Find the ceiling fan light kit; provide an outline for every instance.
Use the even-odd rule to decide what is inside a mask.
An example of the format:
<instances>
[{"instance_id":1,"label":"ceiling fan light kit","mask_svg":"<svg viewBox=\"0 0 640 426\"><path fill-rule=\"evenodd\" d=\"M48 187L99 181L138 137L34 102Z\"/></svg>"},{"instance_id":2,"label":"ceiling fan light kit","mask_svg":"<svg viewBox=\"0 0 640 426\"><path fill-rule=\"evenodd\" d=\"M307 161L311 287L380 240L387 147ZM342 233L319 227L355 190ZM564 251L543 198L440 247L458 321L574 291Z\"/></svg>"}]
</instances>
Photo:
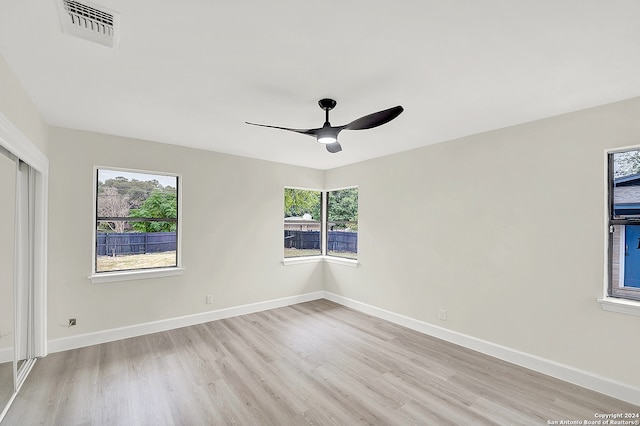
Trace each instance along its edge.
<instances>
[{"instance_id":1,"label":"ceiling fan light kit","mask_svg":"<svg viewBox=\"0 0 640 426\"><path fill-rule=\"evenodd\" d=\"M337 142L337 131L336 131L330 127L329 123L325 123L325 125L317 133L317 142L324 144L327 144Z\"/></svg>"},{"instance_id":2,"label":"ceiling fan light kit","mask_svg":"<svg viewBox=\"0 0 640 426\"><path fill-rule=\"evenodd\" d=\"M290 131L315 137L318 142L325 145L328 152L335 153L342 151L341 145L337 142L338 134L343 130L362 130L377 127L394 119L404 111L403 106L398 106L367 115L353 121L347 125L337 126L331 126L329 119L329 111L335 107L337 103L334 99L325 98L320 100L318 103L321 109L325 110L325 120L324 124L321 128L311 129L296 129L246 122L248 124L257 126L273 128Z\"/></svg>"}]
</instances>

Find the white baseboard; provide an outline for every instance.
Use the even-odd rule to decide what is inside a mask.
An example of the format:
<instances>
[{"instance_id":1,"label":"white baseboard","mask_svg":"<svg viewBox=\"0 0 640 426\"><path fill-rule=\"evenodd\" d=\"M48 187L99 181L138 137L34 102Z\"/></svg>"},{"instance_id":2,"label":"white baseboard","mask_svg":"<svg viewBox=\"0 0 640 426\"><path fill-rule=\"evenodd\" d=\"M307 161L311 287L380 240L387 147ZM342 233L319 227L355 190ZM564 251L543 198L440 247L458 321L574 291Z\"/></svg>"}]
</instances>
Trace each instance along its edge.
<instances>
[{"instance_id":1,"label":"white baseboard","mask_svg":"<svg viewBox=\"0 0 640 426\"><path fill-rule=\"evenodd\" d=\"M350 308L394 323L411 329L482 353L565 381L636 405L640 405L640 388L629 384L609 379L599 375L493 343L418 320L373 306L329 292L324 291L324 298Z\"/></svg>"},{"instance_id":2,"label":"white baseboard","mask_svg":"<svg viewBox=\"0 0 640 426\"><path fill-rule=\"evenodd\" d=\"M260 302L184 316L113 329L56 339L48 341L48 351L52 353L94 345L179 328L242 315L273 309L324 298L324 291L317 292Z\"/></svg>"}]
</instances>

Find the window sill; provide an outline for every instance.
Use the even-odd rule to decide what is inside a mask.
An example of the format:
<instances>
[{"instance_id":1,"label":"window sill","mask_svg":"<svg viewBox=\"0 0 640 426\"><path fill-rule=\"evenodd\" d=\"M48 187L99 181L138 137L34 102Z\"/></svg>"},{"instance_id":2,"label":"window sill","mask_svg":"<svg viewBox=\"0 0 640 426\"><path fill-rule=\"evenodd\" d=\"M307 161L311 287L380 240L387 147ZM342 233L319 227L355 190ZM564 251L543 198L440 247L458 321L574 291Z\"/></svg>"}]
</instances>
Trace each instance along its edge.
<instances>
[{"instance_id":1,"label":"window sill","mask_svg":"<svg viewBox=\"0 0 640 426\"><path fill-rule=\"evenodd\" d=\"M597 299L600 304L601 308L606 311L615 312L634 315L640 315L640 302L630 300L611 297L605 297Z\"/></svg>"},{"instance_id":2,"label":"window sill","mask_svg":"<svg viewBox=\"0 0 640 426\"><path fill-rule=\"evenodd\" d=\"M309 263L314 263L323 261L323 256L319 255L314 256L310 256L292 257L282 259L282 265L286 266Z\"/></svg>"},{"instance_id":3,"label":"window sill","mask_svg":"<svg viewBox=\"0 0 640 426\"><path fill-rule=\"evenodd\" d=\"M358 267L359 263L356 259L343 258L334 256L324 256L324 260L328 263L338 264L341 265L354 267Z\"/></svg>"},{"instance_id":4,"label":"window sill","mask_svg":"<svg viewBox=\"0 0 640 426\"><path fill-rule=\"evenodd\" d=\"M319 255L317 256L297 257L291 258L287 258L283 259L282 264L286 266L309 263L325 262L330 263L337 264L354 267L358 267L359 264L357 260L353 259L349 259L332 256L323 256Z\"/></svg>"},{"instance_id":5,"label":"window sill","mask_svg":"<svg viewBox=\"0 0 640 426\"><path fill-rule=\"evenodd\" d=\"M129 271L107 272L90 275L88 279L94 284L125 281L146 279L182 275L184 271L184 268L173 267L171 268L167 268L148 270Z\"/></svg>"}]
</instances>

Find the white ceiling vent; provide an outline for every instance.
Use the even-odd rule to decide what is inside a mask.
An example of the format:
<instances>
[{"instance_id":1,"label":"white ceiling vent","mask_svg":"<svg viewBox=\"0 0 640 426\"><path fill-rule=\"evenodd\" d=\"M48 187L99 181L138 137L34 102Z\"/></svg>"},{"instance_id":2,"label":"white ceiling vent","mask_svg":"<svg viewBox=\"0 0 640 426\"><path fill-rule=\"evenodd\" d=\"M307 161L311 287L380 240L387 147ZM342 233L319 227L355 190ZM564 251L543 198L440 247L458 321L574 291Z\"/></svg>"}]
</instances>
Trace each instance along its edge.
<instances>
[{"instance_id":1,"label":"white ceiling vent","mask_svg":"<svg viewBox=\"0 0 640 426\"><path fill-rule=\"evenodd\" d=\"M81 2L73 0L57 0L62 26L65 33L89 40L109 47L118 48L119 42L119 16L118 14L103 7L85 1Z\"/></svg>"}]
</instances>

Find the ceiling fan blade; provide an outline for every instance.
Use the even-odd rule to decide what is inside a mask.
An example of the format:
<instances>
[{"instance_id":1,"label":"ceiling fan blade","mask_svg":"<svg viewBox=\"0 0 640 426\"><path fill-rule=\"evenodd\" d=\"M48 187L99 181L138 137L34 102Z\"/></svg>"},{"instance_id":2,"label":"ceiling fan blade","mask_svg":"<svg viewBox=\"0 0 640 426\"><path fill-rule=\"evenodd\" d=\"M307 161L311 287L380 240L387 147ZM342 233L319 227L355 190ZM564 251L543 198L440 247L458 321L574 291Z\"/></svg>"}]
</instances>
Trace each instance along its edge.
<instances>
[{"instance_id":1,"label":"ceiling fan blade","mask_svg":"<svg viewBox=\"0 0 640 426\"><path fill-rule=\"evenodd\" d=\"M340 146L339 142L335 142L326 145L326 149L331 153L336 153L342 151L341 144Z\"/></svg>"},{"instance_id":2,"label":"ceiling fan blade","mask_svg":"<svg viewBox=\"0 0 640 426\"><path fill-rule=\"evenodd\" d=\"M396 118L404 110L402 106L398 106L391 108L361 117L344 126L344 129L349 130L360 130L373 128L386 123Z\"/></svg>"},{"instance_id":3,"label":"ceiling fan blade","mask_svg":"<svg viewBox=\"0 0 640 426\"><path fill-rule=\"evenodd\" d=\"M260 124L248 122L244 122L247 124L256 126L272 128L289 131L307 135L314 136L315 137L320 129L299 129L287 128L269 125Z\"/></svg>"}]
</instances>

